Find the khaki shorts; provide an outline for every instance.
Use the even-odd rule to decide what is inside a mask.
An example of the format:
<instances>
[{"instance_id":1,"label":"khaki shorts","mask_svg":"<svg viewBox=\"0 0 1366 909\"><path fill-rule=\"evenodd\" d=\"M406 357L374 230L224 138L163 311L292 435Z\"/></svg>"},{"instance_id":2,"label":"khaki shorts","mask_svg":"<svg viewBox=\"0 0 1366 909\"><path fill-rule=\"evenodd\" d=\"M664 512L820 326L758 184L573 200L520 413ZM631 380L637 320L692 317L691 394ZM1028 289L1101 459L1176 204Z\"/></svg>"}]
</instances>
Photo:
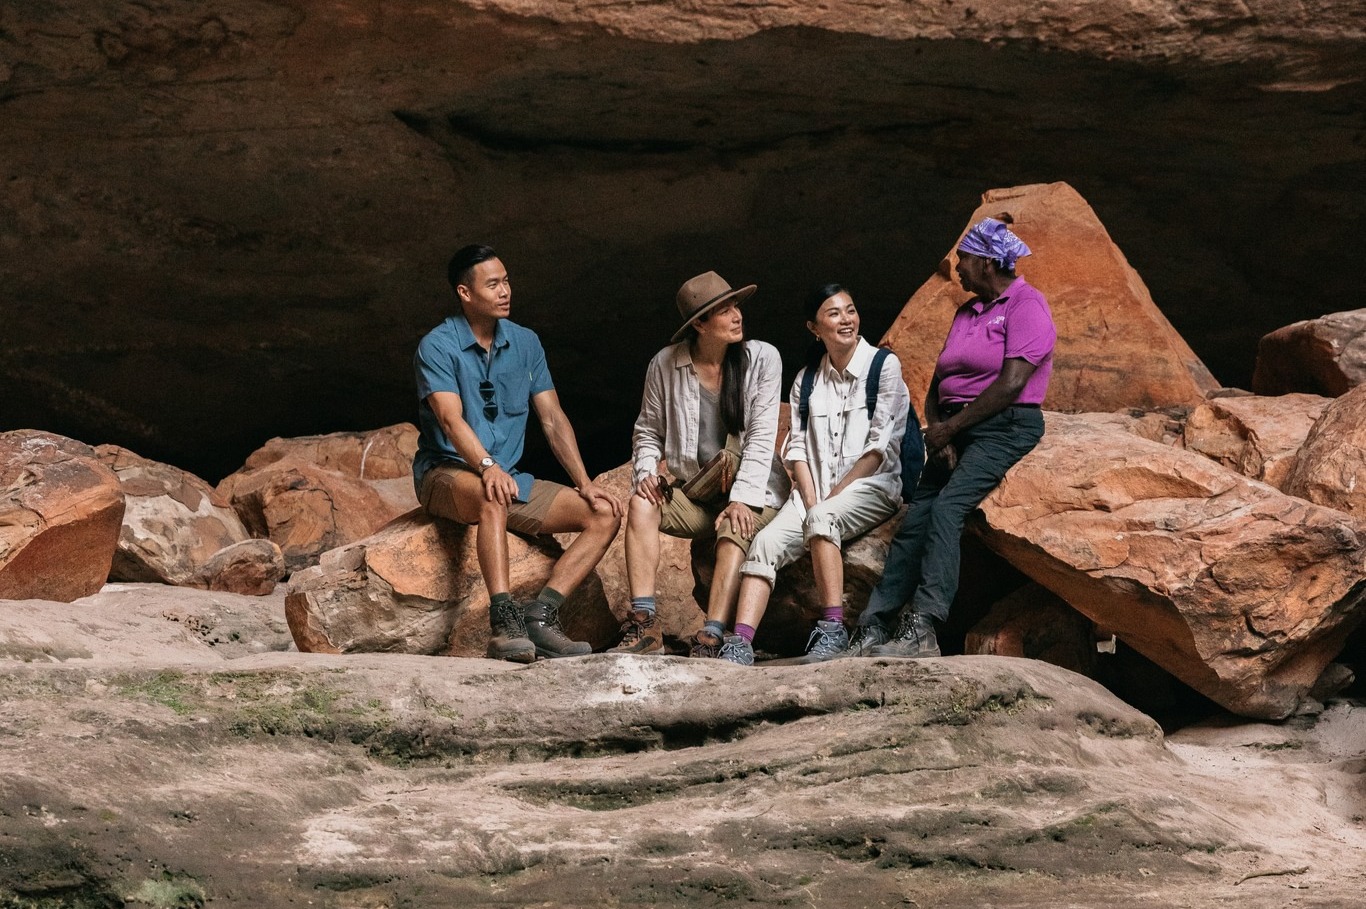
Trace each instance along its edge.
<instances>
[{"instance_id":1,"label":"khaki shorts","mask_svg":"<svg viewBox=\"0 0 1366 909\"><path fill-rule=\"evenodd\" d=\"M729 503L725 498L702 503L694 502L681 492L681 483L675 481L671 500L661 505L661 517L660 530L671 536L688 539L704 539L715 535L718 540L730 540L747 552L753 538L744 537L734 530L728 521L718 533L714 529L715 520ZM779 510L766 506L755 515L756 534L775 518Z\"/></svg>"},{"instance_id":2,"label":"khaki shorts","mask_svg":"<svg viewBox=\"0 0 1366 909\"><path fill-rule=\"evenodd\" d=\"M569 488L554 482L534 478L529 501L514 500L508 508L507 529L526 535L539 535L553 503L560 491ZM446 464L431 468L423 477L419 499L424 510L432 515L460 523L455 496L455 479L461 472L474 473L467 468Z\"/></svg>"}]
</instances>

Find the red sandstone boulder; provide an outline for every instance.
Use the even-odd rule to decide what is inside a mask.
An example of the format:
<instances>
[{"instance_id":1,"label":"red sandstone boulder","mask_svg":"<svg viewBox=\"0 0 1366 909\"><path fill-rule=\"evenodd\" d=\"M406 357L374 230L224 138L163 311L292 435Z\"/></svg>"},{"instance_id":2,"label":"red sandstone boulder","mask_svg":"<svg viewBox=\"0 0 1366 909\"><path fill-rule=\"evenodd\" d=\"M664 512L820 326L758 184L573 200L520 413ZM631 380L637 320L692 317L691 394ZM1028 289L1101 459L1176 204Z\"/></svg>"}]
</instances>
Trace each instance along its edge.
<instances>
[{"instance_id":1,"label":"red sandstone boulder","mask_svg":"<svg viewBox=\"0 0 1366 909\"><path fill-rule=\"evenodd\" d=\"M116 473L127 504L110 578L117 581L152 582L255 595L269 594L285 572L281 550L269 540L253 540L230 504L203 480L174 466L145 459L120 446L104 445L95 449L100 460Z\"/></svg>"},{"instance_id":2,"label":"red sandstone boulder","mask_svg":"<svg viewBox=\"0 0 1366 909\"><path fill-rule=\"evenodd\" d=\"M1314 425L1297 456L1294 467L1284 484L1289 493L1361 518L1366 516L1366 386L1357 386L1330 403Z\"/></svg>"},{"instance_id":3,"label":"red sandstone boulder","mask_svg":"<svg viewBox=\"0 0 1366 909\"><path fill-rule=\"evenodd\" d=\"M996 603L985 618L969 631L964 646L964 654L1011 656L1041 660L1094 678L1097 667L1094 624L1049 591L1037 584L1028 584Z\"/></svg>"},{"instance_id":4,"label":"red sandstone boulder","mask_svg":"<svg viewBox=\"0 0 1366 909\"><path fill-rule=\"evenodd\" d=\"M1273 397L1247 396L1212 398L1193 410L1185 424L1184 443L1186 449L1203 455L1245 476L1262 481L1285 491L1285 483L1294 467L1298 451L1331 399L1308 394L1286 394Z\"/></svg>"},{"instance_id":5,"label":"red sandstone boulder","mask_svg":"<svg viewBox=\"0 0 1366 909\"><path fill-rule=\"evenodd\" d=\"M1296 392L1336 397L1366 382L1366 309L1331 314L1285 326L1263 337L1259 343L1252 383L1253 390L1262 395L1279 395Z\"/></svg>"},{"instance_id":6,"label":"red sandstone boulder","mask_svg":"<svg viewBox=\"0 0 1366 909\"><path fill-rule=\"evenodd\" d=\"M321 552L360 540L378 530L391 520L417 506L411 475L411 457L416 444L416 430L408 423L365 433L344 433L288 439L273 439L247 459L245 466L219 483L218 492L230 502L253 535L270 539L282 549L287 569L292 572L316 563Z\"/></svg>"},{"instance_id":7,"label":"red sandstone boulder","mask_svg":"<svg viewBox=\"0 0 1366 909\"><path fill-rule=\"evenodd\" d=\"M286 600L286 617L300 651L335 653L370 652L483 656L489 636L488 593L478 567L475 528L436 519L414 510L364 540L323 553L320 564L297 573L290 580ZM561 619L567 633L600 649L614 644L618 623L609 610L600 585L592 575L562 606ZM511 585L515 597L530 598L540 590L561 550L549 537L534 542L509 534Z\"/></svg>"},{"instance_id":8,"label":"red sandstone boulder","mask_svg":"<svg viewBox=\"0 0 1366 909\"><path fill-rule=\"evenodd\" d=\"M1219 385L1158 309L1140 277L1129 264L1086 201L1065 182L988 191L963 229L985 217L1009 211L1015 221L1014 228L1034 253L1021 261L1017 271L1047 296L1058 331L1052 378L1045 403L1050 409L1072 411L1111 411L1131 406L1146 409L1198 403ZM898 354L912 399L920 409L953 314L969 295L961 289L953 272L951 250L936 273L913 296L882 340Z\"/></svg>"},{"instance_id":9,"label":"red sandstone boulder","mask_svg":"<svg viewBox=\"0 0 1366 909\"><path fill-rule=\"evenodd\" d=\"M984 502L985 525L978 525L988 545L1072 606L1189 685L1235 713L1258 718L1281 719L1308 702L1308 692L1366 612L1366 524L1238 475L1194 453L1155 444L1078 417L1049 413L1045 438Z\"/></svg>"},{"instance_id":10,"label":"red sandstone boulder","mask_svg":"<svg viewBox=\"0 0 1366 909\"><path fill-rule=\"evenodd\" d=\"M261 468L282 460L291 459L298 460L354 478L370 480L405 479L411 487L413 459L417 450L419 434L417 427L410 423L402 423L367 432L341 432L321 435L287 438L273 438L247 458L243 468L250 470Z\"/></svg>"},{"instance_id":11,"label":"red sandstone boulder","mask_svg":"<svg viewBox=\"0 0 1366 909\"><path fill-rule=\"evenodd\" d=\"M98 460L92 447L59 435L32 430L17 430L0 435L0 599L39 599L69 602L97 592L107 580L119 537L125 507L117 476Z\"/></svg>"}]
</instances>

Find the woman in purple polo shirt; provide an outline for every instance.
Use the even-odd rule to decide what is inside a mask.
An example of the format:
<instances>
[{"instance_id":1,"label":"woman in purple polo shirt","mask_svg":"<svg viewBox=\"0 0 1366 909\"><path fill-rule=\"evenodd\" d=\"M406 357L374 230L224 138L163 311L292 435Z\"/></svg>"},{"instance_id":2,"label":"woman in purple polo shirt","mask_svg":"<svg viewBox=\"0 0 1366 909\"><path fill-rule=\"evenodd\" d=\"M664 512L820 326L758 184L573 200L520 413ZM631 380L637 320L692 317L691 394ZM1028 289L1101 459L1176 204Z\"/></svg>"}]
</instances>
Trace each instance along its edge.
<instances>
[{"instance_id":1,"label":"woman in purple polo shirt","mask_svg":"<svg viewBox=\"0 0 1366 909\"><path fill-rule=\"evenodd\" d=\"M872 594L845 655L915 657L938 656L937 624L946 620L958 586L961 532L966 519L1016 462L1036 446L1044 431L1040 405L1048 388L1056 330L1044 296L1015 273L1016 261L1031 251L1009 228L1010 215L984 219L970 228L959 245L956 272L964 289L974 296L957 309L925 401L927 463L905 517L889 551L884 573Z\"/></svg>"}]
</instances>

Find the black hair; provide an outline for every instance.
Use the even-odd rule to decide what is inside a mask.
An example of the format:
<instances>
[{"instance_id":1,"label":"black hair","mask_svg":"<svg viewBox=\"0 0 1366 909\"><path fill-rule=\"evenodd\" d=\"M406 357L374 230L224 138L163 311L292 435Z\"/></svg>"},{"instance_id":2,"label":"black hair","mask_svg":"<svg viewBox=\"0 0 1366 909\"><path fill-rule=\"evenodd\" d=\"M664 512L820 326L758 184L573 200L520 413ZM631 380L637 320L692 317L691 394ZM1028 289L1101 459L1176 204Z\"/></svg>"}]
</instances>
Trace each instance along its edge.
<instances>
[{"instance_id":1,"label":"black hair","mask_svg":"<svg viewBox=\"0 0 1366 909\"><path fill-rule=\"evenodd\" d=\"M477 265L496 257L496 253L492 247L480 244L470 244L458 250L452 257L448 264L448 280L454 292L459 285L466 283L469 279L471 270Z\"/></svg>"},{"instance_id":2,"label":"black hair","mask_svg":"<svg viewBox=\"0 0 1366 909\"><path fill-rule=\"evenodd\" d=\"M728 344L723 359L721 368L722 378L719 399L721 418L728 434L739 436L742 432L745 420L745 407L744 384L748 361L748 355L743 340ZM697 336L696 329L690 323L686 337L690 344ZM713 309L696 320L705 322L718 310Z\"/></svg>"},{"instance_id":3,"label":"black hair","mask_svg":"<svg viewBox=\"0 0 1366 909\"><path fill-rule=\"evenodd\" d=\"M847 289L838 283L831 282L814 286L808 294L804 302L803 312L808 322L814 322L822 304L831 297L841 293L848 293ZM820 360L827 352L825 345L819 338L815 338L808 347L805 360L807 368L811 370L818 368Z\"/></svg>"}]
</instances>

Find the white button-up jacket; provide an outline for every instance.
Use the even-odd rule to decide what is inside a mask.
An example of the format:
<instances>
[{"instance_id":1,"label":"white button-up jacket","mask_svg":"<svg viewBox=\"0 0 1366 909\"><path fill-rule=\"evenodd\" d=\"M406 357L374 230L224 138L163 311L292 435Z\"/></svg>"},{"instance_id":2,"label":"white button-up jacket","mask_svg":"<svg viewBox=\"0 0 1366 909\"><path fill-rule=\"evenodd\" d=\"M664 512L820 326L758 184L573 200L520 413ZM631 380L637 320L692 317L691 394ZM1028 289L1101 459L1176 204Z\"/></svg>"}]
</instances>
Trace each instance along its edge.
<instances>
[{"instance_id":1,"label":"white button-up jacket","mask_svg":"<svg viewBox=\"0 0 1366 909\"><path fill-rule=\"evenodd\" d=\"M641 408L633 433L633 490L645 479L657 473L660 459L666 460L673 475L686 482L701 470L697 460L700 399L699 385L688 344L686 340L662 349L649 363ZM729 497L731 501L757 507L781 507L790 489L789 479L775 451L781 391L781 359L774 345L751 339L744 342L748 360L744 380L745 422L740 438L741 460Z\"/></svg>"}]
</instances>

